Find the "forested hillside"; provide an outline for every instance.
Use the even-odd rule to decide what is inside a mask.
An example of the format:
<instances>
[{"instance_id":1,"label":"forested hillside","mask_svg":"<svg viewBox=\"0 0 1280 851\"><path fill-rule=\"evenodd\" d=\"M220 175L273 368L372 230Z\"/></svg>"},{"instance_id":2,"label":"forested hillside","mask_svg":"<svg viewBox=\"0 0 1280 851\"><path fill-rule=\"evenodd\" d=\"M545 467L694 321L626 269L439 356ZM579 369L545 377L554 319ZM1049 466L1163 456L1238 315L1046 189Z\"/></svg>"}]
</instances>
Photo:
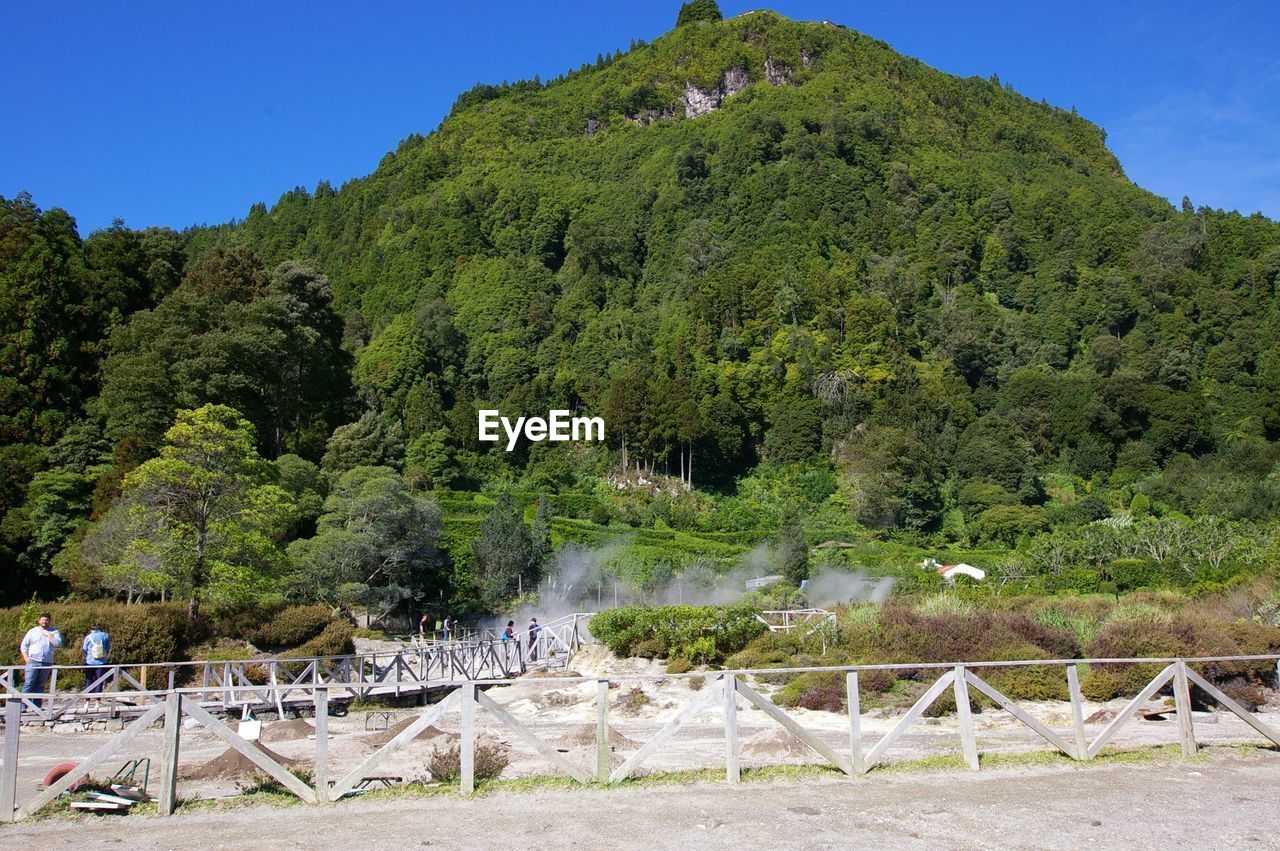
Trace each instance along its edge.
<instances>
[{"instance_id":1,"label":"forested hillside","mask_svg":"<svg viewBox=\"0 0 1280 851\"><path fill-rule=\"evenodd\" d=\"M550 80L475 86L433 133L410 136L365 179L291 192L237 222L183 232L119 226L81 238L68 213L4 199L0 230L0 505L6 597L68 593L210 601L298 599L393 610L423 601L479 612L530 586L561 545L618 547L597 567L644 584L679 573L724 571L777 532L785 514L810 544L835 537L865 547L842 557L852 565L959 548L1036 586L1085 590L1220 582L1273 564L1280 497L1280 225L1265 218L1170 204L1130 183L1093 123L989 80L947 76L847 28L754 12L721 21L713 3L696 0L671 33ZM606 445L522 442L513 453L475 439L478 408L519 416L560 408L606 419ZM202 518L195 507L212 486L219 497Z\"/></svg>"}]
</instances>

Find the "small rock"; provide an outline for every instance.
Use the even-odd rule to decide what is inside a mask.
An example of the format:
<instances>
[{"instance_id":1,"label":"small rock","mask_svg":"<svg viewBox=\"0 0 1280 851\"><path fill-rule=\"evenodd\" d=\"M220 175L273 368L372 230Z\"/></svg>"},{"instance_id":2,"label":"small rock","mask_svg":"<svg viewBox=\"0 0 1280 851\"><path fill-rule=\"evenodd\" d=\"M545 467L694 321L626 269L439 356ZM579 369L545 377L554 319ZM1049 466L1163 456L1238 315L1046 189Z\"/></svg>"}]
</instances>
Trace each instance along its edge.
<instances>
[{"instance_id":1,"label":"small rock","mask_svg":"<svg viewBox=\"0 0 1280 851\"><path fill-rule=\"evenodd\" d=\"M1103 823L1099 820L1094 820L1092 821L1091 822L1091 826L1095 826L1095 827L1103 825L1101 824Z\"/></svg>"},{"instance_id":2,"label":"small rock","mask_svg":"<svg viewBox=\"0 0 1280 851\"><path fill-rule=\"evenodd\" d=\"M818 810L811 807L803 806L798 806L794 807L789 807L788 811L797 814L811 816L815 816L820 814Z\"/></svg>"}]
</instances>

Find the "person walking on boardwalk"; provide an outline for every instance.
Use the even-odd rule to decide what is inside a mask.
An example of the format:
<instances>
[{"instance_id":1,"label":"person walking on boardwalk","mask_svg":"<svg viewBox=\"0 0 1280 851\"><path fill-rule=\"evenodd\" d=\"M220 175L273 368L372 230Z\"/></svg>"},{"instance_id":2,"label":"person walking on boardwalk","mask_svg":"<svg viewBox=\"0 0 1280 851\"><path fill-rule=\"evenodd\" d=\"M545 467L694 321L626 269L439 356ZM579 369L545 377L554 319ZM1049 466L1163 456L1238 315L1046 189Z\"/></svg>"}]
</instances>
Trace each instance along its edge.
<instances>
[{"instance_id":1,"label":"person walking on boardwalk","mask_svg":"<svg viewBox=\"0 0 1280 851\"><path fill-rule=\"evenodd\" d=\"M39 694L45 692L54 659L55 648L62 645L62 637L60 631L52 626L51 616L47 613L41 613L38 618L38 624L25 634L19 647L25 667L22 694ZM35 697L31 702L36 706L43 706L43 700Z\"/></svg>"},{"instance_id":2,"label":"person walking on boardwalk","mask_svg":"<svg viewBox=\"0 0 1280 851\"><path fill-rule=\"evenodd\" d=\"M89 666L86 671L86 693L96 695L102 692L107 673L106 666L111 647L110 634L99 624L94 624L83 640L81 646L85 665Z\"/></svg>"},{"instance_id":3,"label":"person walking on boardwalk","mask_svg":"<svg viewBox=\"0 0 1280 851\"><path fill-rule=\"evenodd\" d=\"M453 624L449 615L445 614L443 618L443 625L442 627L443 639L446 642L450 641L449 640L451 628Z\"/></svg>"},{"instance_id":4,"label":"person walking on boardwalk","mask_svg":"<svg viewBox=\"0 0 1280 851\"><path fill-rule=\"evenodd\" d=\"M509 642L515 638L514 621L509 619L501 637L504 642Z\"/></svg>"},{"instance_id":5,"label":"person walking on boardwalk","mask_svg":"<svg viewBox=\"0 0 1280 851\"><path fill-rule=\"evenodd\" d=\"M537 640L542 628L538 624L536 617L532 617L528 629L528 639L529 653L531 661L536 661L538 657L537 654Z\"/></svg>"}]
</instances>

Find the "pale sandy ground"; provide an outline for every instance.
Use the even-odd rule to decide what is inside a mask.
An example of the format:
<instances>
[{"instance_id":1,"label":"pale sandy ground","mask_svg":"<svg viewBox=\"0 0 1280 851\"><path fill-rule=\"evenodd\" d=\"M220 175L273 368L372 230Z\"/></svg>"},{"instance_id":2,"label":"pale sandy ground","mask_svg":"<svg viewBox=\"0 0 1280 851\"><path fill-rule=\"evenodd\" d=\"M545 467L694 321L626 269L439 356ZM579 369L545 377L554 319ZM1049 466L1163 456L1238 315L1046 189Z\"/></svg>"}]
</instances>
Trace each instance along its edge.
<instances>
[{"instance_id":1,"label":"pale sandy ground","mask_svg":"<svg viewBox=\"0 0 1280 851\"><path fill-rule=\"evenodd\" d=\"M29 838L46 837L56 844L88 838L153 848L179 844L176 824L218 825L208 844L252 846L254 819L263 818L283 830L267 846L287 845L294 825L321 818L328 829L361 837L361 826L393 812L405 821L394 834L373 844L414 844L433 835L437 818L452 825L445 847L493 847L530 839L546 845L545 829L563 832L563 841L591 847L671 847L675 839L663 833L659 842L639 840L630 823L649 806L657 830L667 814L717 847L748 839L741 830L769 830L749 837L751 844L776 847L864 844L839 840L841 818L852 818L868 841L911 844L913 828L924 843L943 841L957 848L1011 843L968 833L963 819L984 819L992 830L1015 831L1021 813L1060 819L1058 830L1068 831L1073 813L1089 822L1099 817L1089 796L1110 808L1105 830L1070 827L1078 842L1117 844L1119 821L1140 815L1142 826L1160 835L1157 800L1190 826L1192 812L1214 814L1213 827L1239 839L1279 848L1280 753L1264 752L1251 759L1215 755L1208 764L1152 766L1060 766L901 776L874 773L854 781L809 780L783 784L749 784L740 789L700 786L503 794L472 801L451 799L348 802L322 812L306 806L282 811L254 808L225 813L191 813L172 820L85 816L0 829L0 837L30 848ZM644 742L696 694L688 679L667 676L660 663L617 659L593 647L575 657L573 668L585 676L640 677L610 690L610 726L627 738L611 756L615 766ZM546 741L595 722L596 684L530 677L487 693ZM68 726L55 730L23 730L18 803L34 795L39 778L56 762L87 757L111 735ZM718 698L645 763L642 772L724 767L722 708ZM741 699L738 712L743 767L819 760L760 711ZM924 719L887 753L889 762L960 753L954 718ZM1000 753L1048 749L1048 744L1004 712L988 710L975 716L980 751ZM340 777L374 751L362 713L330 719L330 777ZM511 757L503 778L550 774L548 763L481 710L476 715L481 740L502 742ZM1196 736L1203 745L1265 742L1233 714L1196 714ZM842 753L848 749L848 716L820 711L788 710L793 718ZM372 773L427 780L425 761L438 740L414 741ZM1171 721L1132 721L1112 742L1120 747L1176 743L1176 724ZM198 768L227 747L204 730L183 730L182 769ZM594 840L563 822L563 812L592 813L619 823L616 836ZM1069 708L1059 703L1027 703L1023 707L1070 740ZM113 768L130 757L160 757L160 730L150 729L106 764ZM236 793L235 781L179 783L180 797L216 797ZM863 716L864 746L871 747L896 721L902 710ZM306 762L314 757L314 738L268 743L274 752ZM623 709L619 698L639 686L650 701L635 712ZM565 757L586 767L595 765L592 747L570 748ZM436 724L447 733L457 734L456 710ZM1042 848L1034 831L1012 845ZM1269 711L1261 719L1280 729L1280 712ZM803 829L802 839L768 832ZM1086 730L1091 741L1105 726L1091 723ZM323 843L301 839L303 847L332 844L326 832ZM990 795L1001 795L999 808L984 803ZM907 827L895 813L914 811ZM397 721L423 710L401 709ZM1210 838L1209 831L1201 844L1227 844ZM956 795L964 807L944 803ZM1090 703L1086 715L1105 707ZM1057 802L1047 809L1027 804ZM246 834L231 830L242 821ZM1141 848L1160 843L1140 839Z\"/></svg>"}]
</instances>

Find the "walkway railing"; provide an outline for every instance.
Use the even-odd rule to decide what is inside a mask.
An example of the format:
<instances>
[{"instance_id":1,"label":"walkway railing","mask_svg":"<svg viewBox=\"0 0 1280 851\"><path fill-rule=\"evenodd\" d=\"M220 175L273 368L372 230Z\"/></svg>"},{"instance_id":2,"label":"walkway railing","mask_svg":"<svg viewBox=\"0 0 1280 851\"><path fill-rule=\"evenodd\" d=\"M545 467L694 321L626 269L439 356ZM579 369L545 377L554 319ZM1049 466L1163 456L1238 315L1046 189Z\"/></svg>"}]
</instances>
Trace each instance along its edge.
<instances>
[{"instance_id":1,"label":"walkway railing","mask_svg":"<svg viewBox=\"0 0 1280 851\"><path fill-rule=\"evenodd\" d=\"M985 695L1067 757L1079 761L1094 760L1147 701L1167 687L1172 691L1178 740L1183 756L1195 755L1198 746L1191 702L1191 686L1239 718L1261 737L1280 747L1280 733L1217 688L1194 669L1203 662L1278 662L1280 654L1226 657L1109 659L942 663L750 670L664 675L664 680L703 676L705 685L651 737L615 767L610 766L609 692L611 683L642 681L653 677L562 678L534 682L552 690L576 683L595 683L596 740L593 765L577 765L479 689L504 682L470 680L459 685L383 746L331 782L328 742L329 700L337 685L301 682L286 687L306 694L315 712L315 770L310 784L238 735L201 704L201 689L181 688L145 692L148 708L121 732L53 784L23 802L16 799L21 751L22 697L4 694L4 760L0 772L0 821L28 818L93 772L152 725L163 721L159 813L171 815L177 800L178 757L184 717L192 720L228 744L306 803L337 802L393 754L448 713L460 714L460 790L466 795L475 789L476 709L487 713L540 755L554 770L582 783L617 784L635 773L657 750L671 743L679 730L701 711L715 711L723 725L725 778L732 785L742 778L738 715L740 705L754 707L802 741L817 757L849 776L860 776L885 761L888 752L941 695L951 690L955 698L958 736L965 764L974 771L982 767L968 696L971 688ZM747 679L753 675L803 674L814 672L842 672L848 709L847 745L831 745L754 689ZM983 677L990 668L1029 667L1063 667L1071 711L1070 729L1054 729L999 691ZM886 733L872 744L863 733L859 694L859 674L883 671L936 672L940 675ZM1163 667L1114 718L1090 738L1079 683L1079 665L1155 664ZM230 693L257 693L259 687L226 686Z\"/></svg>"},{"instance_id":2,"label":"walkway railing","mask_svg":"<svg viewBox=\"0 0 1280 851\"><path fill-rule=\"evenodd\" d=\"M328 686L337 698L411 695L470 680L502 680L524 673L529 650L514 642L481 641L426 645L389 652L291 659L279 658L108 666L50 666L45 696L22 694L24 668L18 665L0 668L0 695L22 705L22 722L54 723L73 714L121 718L144 714L156 700L155 695L182 689L208 710L226 712L253 709L273 709L281 714L296 702L310 703L314 686ZM59 686L70 671L84 674L85 686L71 689ZM89 701L95 701L92 713L75 711L86 708ZM100 684L102 693L89 693L88 688Z\"/></svg>"}]
</instances>

